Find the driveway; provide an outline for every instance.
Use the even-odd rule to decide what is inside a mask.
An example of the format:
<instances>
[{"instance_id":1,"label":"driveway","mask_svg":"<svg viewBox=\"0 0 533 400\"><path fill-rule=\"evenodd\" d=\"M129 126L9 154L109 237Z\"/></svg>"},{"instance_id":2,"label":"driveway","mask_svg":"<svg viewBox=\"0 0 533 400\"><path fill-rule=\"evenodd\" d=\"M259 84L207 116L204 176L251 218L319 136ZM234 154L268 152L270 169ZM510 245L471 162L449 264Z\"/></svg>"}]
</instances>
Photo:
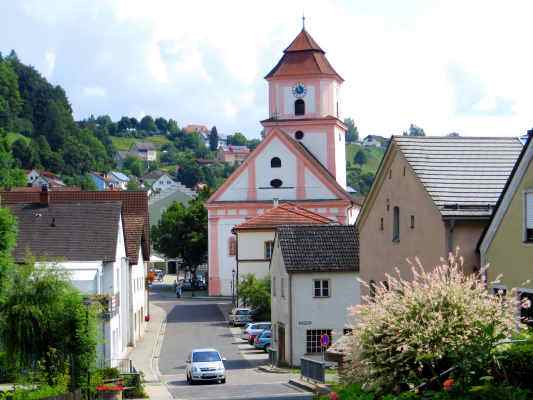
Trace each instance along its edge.
<instances>
[{"instance_id":1,"label":"driveway","mask_svg":"<svg viewBox=\"0 0 533 400\"><path fill-rule=\"evenodd\" d=\"M239 330L229 328L221 309L228 310L229 304L212 300L205 300L186 299L178 300L155 302L167 311L167 322L159 360L159 369L163 380L173 397L177 399L194 399L199 400L220 399L276 399L313 398L309 393L300 391L287 383L291 375L260 372L256 367L267 362L266 354L249 346L238 338ZM187 384L185 374L185 360L190 349L212 347L220 351L226 359L227 384L204 384L191 386Z\"/></svg>"}]
</instances>

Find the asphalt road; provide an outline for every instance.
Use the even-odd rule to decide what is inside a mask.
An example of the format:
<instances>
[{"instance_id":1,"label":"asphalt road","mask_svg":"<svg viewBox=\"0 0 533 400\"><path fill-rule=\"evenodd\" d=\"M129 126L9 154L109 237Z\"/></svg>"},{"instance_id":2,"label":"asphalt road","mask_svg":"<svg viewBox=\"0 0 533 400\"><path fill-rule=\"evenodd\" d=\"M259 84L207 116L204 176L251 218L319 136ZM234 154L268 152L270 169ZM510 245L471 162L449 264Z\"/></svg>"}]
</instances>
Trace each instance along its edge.
<instances>
[{"instance_id":1,"label":"asphalt road","mask_svg":"<svg viewBox=\"0 0 533 400\"><path fill-rule=\"evenodd\" d=\"M255 350L234 337L221 311L225 306L210 300L188 300L165 301L157 304L167 310L167 322L159 360L159 368L162 378L174 399L208 400L215 399L312 399L311 395L287 384L289 376L285 374L276 374L261 372L256 369L257 365L266 363L266 356L260 351ZM220 351L226 359L227 384L211 383L191 386L186 383L185 374L185 361L188 353L192 348L213 347Z\"/></svg>"}]
</instances>

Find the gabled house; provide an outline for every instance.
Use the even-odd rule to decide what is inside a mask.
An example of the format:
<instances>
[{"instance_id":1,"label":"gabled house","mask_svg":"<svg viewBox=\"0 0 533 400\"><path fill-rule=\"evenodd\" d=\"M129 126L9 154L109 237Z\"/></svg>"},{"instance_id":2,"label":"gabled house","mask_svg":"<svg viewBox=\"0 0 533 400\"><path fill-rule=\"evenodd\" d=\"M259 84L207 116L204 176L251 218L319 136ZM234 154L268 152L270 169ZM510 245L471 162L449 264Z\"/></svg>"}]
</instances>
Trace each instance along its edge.
<instances>
[{"instance_id":1,"label":"gabled house","mask_svg":"<svg viewBox=\"0 0 533 400\"><path fill-rule=\"evenodd\" d=\"M49 187L62 187L66 186L62 180L56 175L50 172L46 171L38 171L34 169L27 173L27 182L29 186L34 187L39 189L44 186Z\"/></svg>"},{"instance_id":2,"label":"gabled house","mask_svg":"<svg viewBox=\"0 0 533 400\"><path fill-rule=\"evenodd\" d=\"M121 172L117 171L111 171L106 175L106 179L108 183L108 187L110 188L117 189L126 190L130 179L128 176Z\"/></svg>"},{"instance_id":3,"label":"gabled house","mask_svg":"<svg viewBox=\"0 0 533 400\"><path fill-rule=\"evenodd\" d=\"M139 158L145 161L155 161L157 157L157 153L156 148L154 144L149 142L143 142L139 143L135 143L129 151L129 155Z\"/></svg>"},{"instance_id":4,"label":"gabled house","mask_svg":"<svg viewBox=\"0 0 533 400\"><path fill-rule=\"evenodd\" d=\"M179 183L172 178L165 172L158 170L152 171L146 174L142 177L142 181L146 188L150 188L153 192L160 192L175 189L179 187Z\"/></svg>"},{"instance_id":5,"label":"gabled house","mask_svg":"<svg viewBox=\"0 0 533 400\"><path fill-rule=\"evenodd\" d=\"M394 274L395 267L399 268L404 278L409 279L411 270L405 259L418 257L427 270L440 263L440 259L459 247L466 273L478 270L480 266L479 256L476 250L478 240L490 219L498 199L522 148L519 138L505 137L419 137L393 136L378 170L370 191L366 198L357 221L360 238L360 263L362 279L370 283L387 280L385 274Z\"/></svg>"},{"instance_id":6,"label":"gabled house","mask_svg":"<svg viewBox=\"0 0 533 400\"><path fill-rule=\"evenodd\" d=\"M279 363L298 367L303 356L313 356L324 352L327 346L321 346L321 338L324 334L329 337L329 344L350 332L351 323L347 308L360 303L359 264L359 246L356 226L328 225L314 225L306 226L284 226L277 228L274 249L270 267L271 275L271 310L272 332L272 350L276 351Z\"/></svg>"},{"instance_id":7,"label":"gabled house","mask_svg":"<svg viewBox=\"0 0 533 400\"><path fill-rule=\"evenodd\" d=\"M268 276L269 272L269 266L274 246L274 240L276 228L283 225L307 225L338 224L338 222L306 209L291 203L284 203L280 204L275 204L274 207L257 216L253 217L238 225L232 230L235 235L236 279L243 277L248 274L252 274L258 278L262 278Z\"/></svg>"},{"instance_id":8,"label":"gabled house","mask_svg":"<svg viewBox=\"0 0 533 400\"><path fill-rule=\"evenodd\" d=\"M246 146L227 145L223 145L218 148L218 152L217 157L219 161L228 163L233 164L237 163L241 163L247 158L250 153L250 149Z\"/></svg>"},{"instance_id":9,"label":"gabled house","mask_svg":"<svg viewBox=\"0 0 533 400\"><path fill-rule=\"evenodd\" d=\"M489 265L487 272L487 281L492 291L518 289L520 297L526 297L533 301L533 131L529 137L512 171L502 192L491 219L479 243L481 266ZM532 321L533 313L531 308L522 308L520 312L522 317ZM495 283L499 276L499 282Z\"/></svg>"},{"instance_id":10,"label":"gabled house","mask_svg":"<svg viewBox=\"0 0 533 400\"><path fill-rule=\"evenodd\" d=\"M108 312L103 323L106 330L106 343L102 350L102 357L108 360L122 358L128 345L133 345L143 335L148 308L148 298L145 286L147 271L146 263L150 256L148 206L146 192L100 191L94 192L75 190L49 190L45 187L42 191L14 190L0 192L0 200L3 206L9 207L18 219L18 240L14 255L17 262L24 262L27 252L40 258L39 262L57 263L69 272L74 284L87 295L104 295L108 302Z\"/></svg>"},{"instance_id":11,"label":"gabled house","mask_svg":"<svg viewBox=\"0 0 533 400\"><path fill-rule=\"evenodd\" d=\"M384 137L376 135L368 135L363 139L362 144L363 146L367 147L371 146L378 147L382 147L386 140Z\"/></svg>"},{"instance_id":12,"label":"gabled house","mask_svg":"<svg viewBox=\"0 0 533 400\"><path fill-rule=\"evenodd\" d=\"M102 191L108 189L108 182L106 174L94 172L91 172L89 175L91 179L95 185L97 190Z\"/></svg>"}]
</instances>

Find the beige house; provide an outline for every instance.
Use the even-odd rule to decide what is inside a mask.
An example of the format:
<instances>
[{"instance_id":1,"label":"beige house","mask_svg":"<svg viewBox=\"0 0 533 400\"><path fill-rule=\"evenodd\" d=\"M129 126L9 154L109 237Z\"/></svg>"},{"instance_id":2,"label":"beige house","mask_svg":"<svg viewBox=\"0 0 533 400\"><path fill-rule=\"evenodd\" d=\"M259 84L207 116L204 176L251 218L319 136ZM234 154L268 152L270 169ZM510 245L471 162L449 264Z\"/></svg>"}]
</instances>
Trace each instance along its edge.
<instances>
[{"instance_id":1,"label":"beige house","mask_svg":"<svg viewBox=\"0 0 533 400\"><path fill-rule=\"evenodd\" d=\"M270 262L273 250L273 246L276 228L282 225L294 225L337 224L337 222L304 208L291 203L283 203L272 208L257 216L253 217L246 221L234 227L232 231L235 235L235 253L237 264L237 269L236 273L237 279L251 273L258 278L262 278L268 276Z\"/></svg>"},{"instance_id":2,"label":"beige house","mask_svg":"<svg viewBox=\"0 0 533 400\"><path fill-rule=\"evenodd\" d=\"M494 207L520 153L522 145L518 138L488 137L415 137L393 136L379 168L374 182L357 220L360 236L360 258L361 278L370 283L384 281L386 273L393 274L396 266L405 278L410 278L410 267L405 259L418 257L427 270L440 263L440 258L459 247L464 260L464 270L471 272L479 269L480 262L476 247L480 237L491 217Z\"/></svg>"},{"instance_id":3,"label":"beige house","mask_svg":"<svg viewBox=\"0 0 533 400\"><path fill-rule=\"evenodd\" d=\"M531 134L513 170L503 191L490 223L480 241L479 247L482 265L489 265L487 276L490 287L494 290L517 288L521 297L527 297L533 301L533 138ZM532 309L521 309L522 317L533 318ZM499 282L495 282L498 276L502 276Z\"/></svg>"},{"instance_id":4,"label":"beige house","mask_svg":"<svg viewBox=\"0 0 533 400\"><path fill-rule=\"evenodd\" d=\"M250 153L250 149L246 146L227 145L223 145L219 147L217 157L219 161L232 164L238 163L242 163L247 158Z\"/></svg>"},{"instance_id":5,"label":"beige house","mask_svg":"<svg viewBox=\"0 0 533 400\"><path fill-rule=\"evenodd\" d=\"M278 363L298 366L303 356L316 356L325 351L328 346L321 346L321 336L329 336L329 345L351 331L351 323L347 308L360 303L359 265L358 254L358 238L355 225L324 225L294 226L280 226L277 230L273 255L271 263L271 296L272 350L276 351Z\"/></svg>"}]
</instances>

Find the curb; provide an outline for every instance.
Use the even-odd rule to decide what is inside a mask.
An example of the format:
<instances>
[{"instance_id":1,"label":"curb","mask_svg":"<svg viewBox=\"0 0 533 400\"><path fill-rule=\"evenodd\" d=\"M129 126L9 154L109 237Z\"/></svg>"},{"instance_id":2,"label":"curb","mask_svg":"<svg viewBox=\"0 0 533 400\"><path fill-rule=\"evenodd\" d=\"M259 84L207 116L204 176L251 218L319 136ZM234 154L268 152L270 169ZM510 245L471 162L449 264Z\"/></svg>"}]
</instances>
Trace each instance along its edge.
<instances>
[{"instance_id":1,"label":"curb","mask_svg":"<svg viewBox=\"0 0 533 400\"><path fill-rule=\"evenodd\" d=\"M314 384L312 383L294 379L290 379L288 383L288 384L305 391L310 392L321 395L326 395L331 392L330 388L324 385L318 384Z\"/></svg>"}]
</instances>

